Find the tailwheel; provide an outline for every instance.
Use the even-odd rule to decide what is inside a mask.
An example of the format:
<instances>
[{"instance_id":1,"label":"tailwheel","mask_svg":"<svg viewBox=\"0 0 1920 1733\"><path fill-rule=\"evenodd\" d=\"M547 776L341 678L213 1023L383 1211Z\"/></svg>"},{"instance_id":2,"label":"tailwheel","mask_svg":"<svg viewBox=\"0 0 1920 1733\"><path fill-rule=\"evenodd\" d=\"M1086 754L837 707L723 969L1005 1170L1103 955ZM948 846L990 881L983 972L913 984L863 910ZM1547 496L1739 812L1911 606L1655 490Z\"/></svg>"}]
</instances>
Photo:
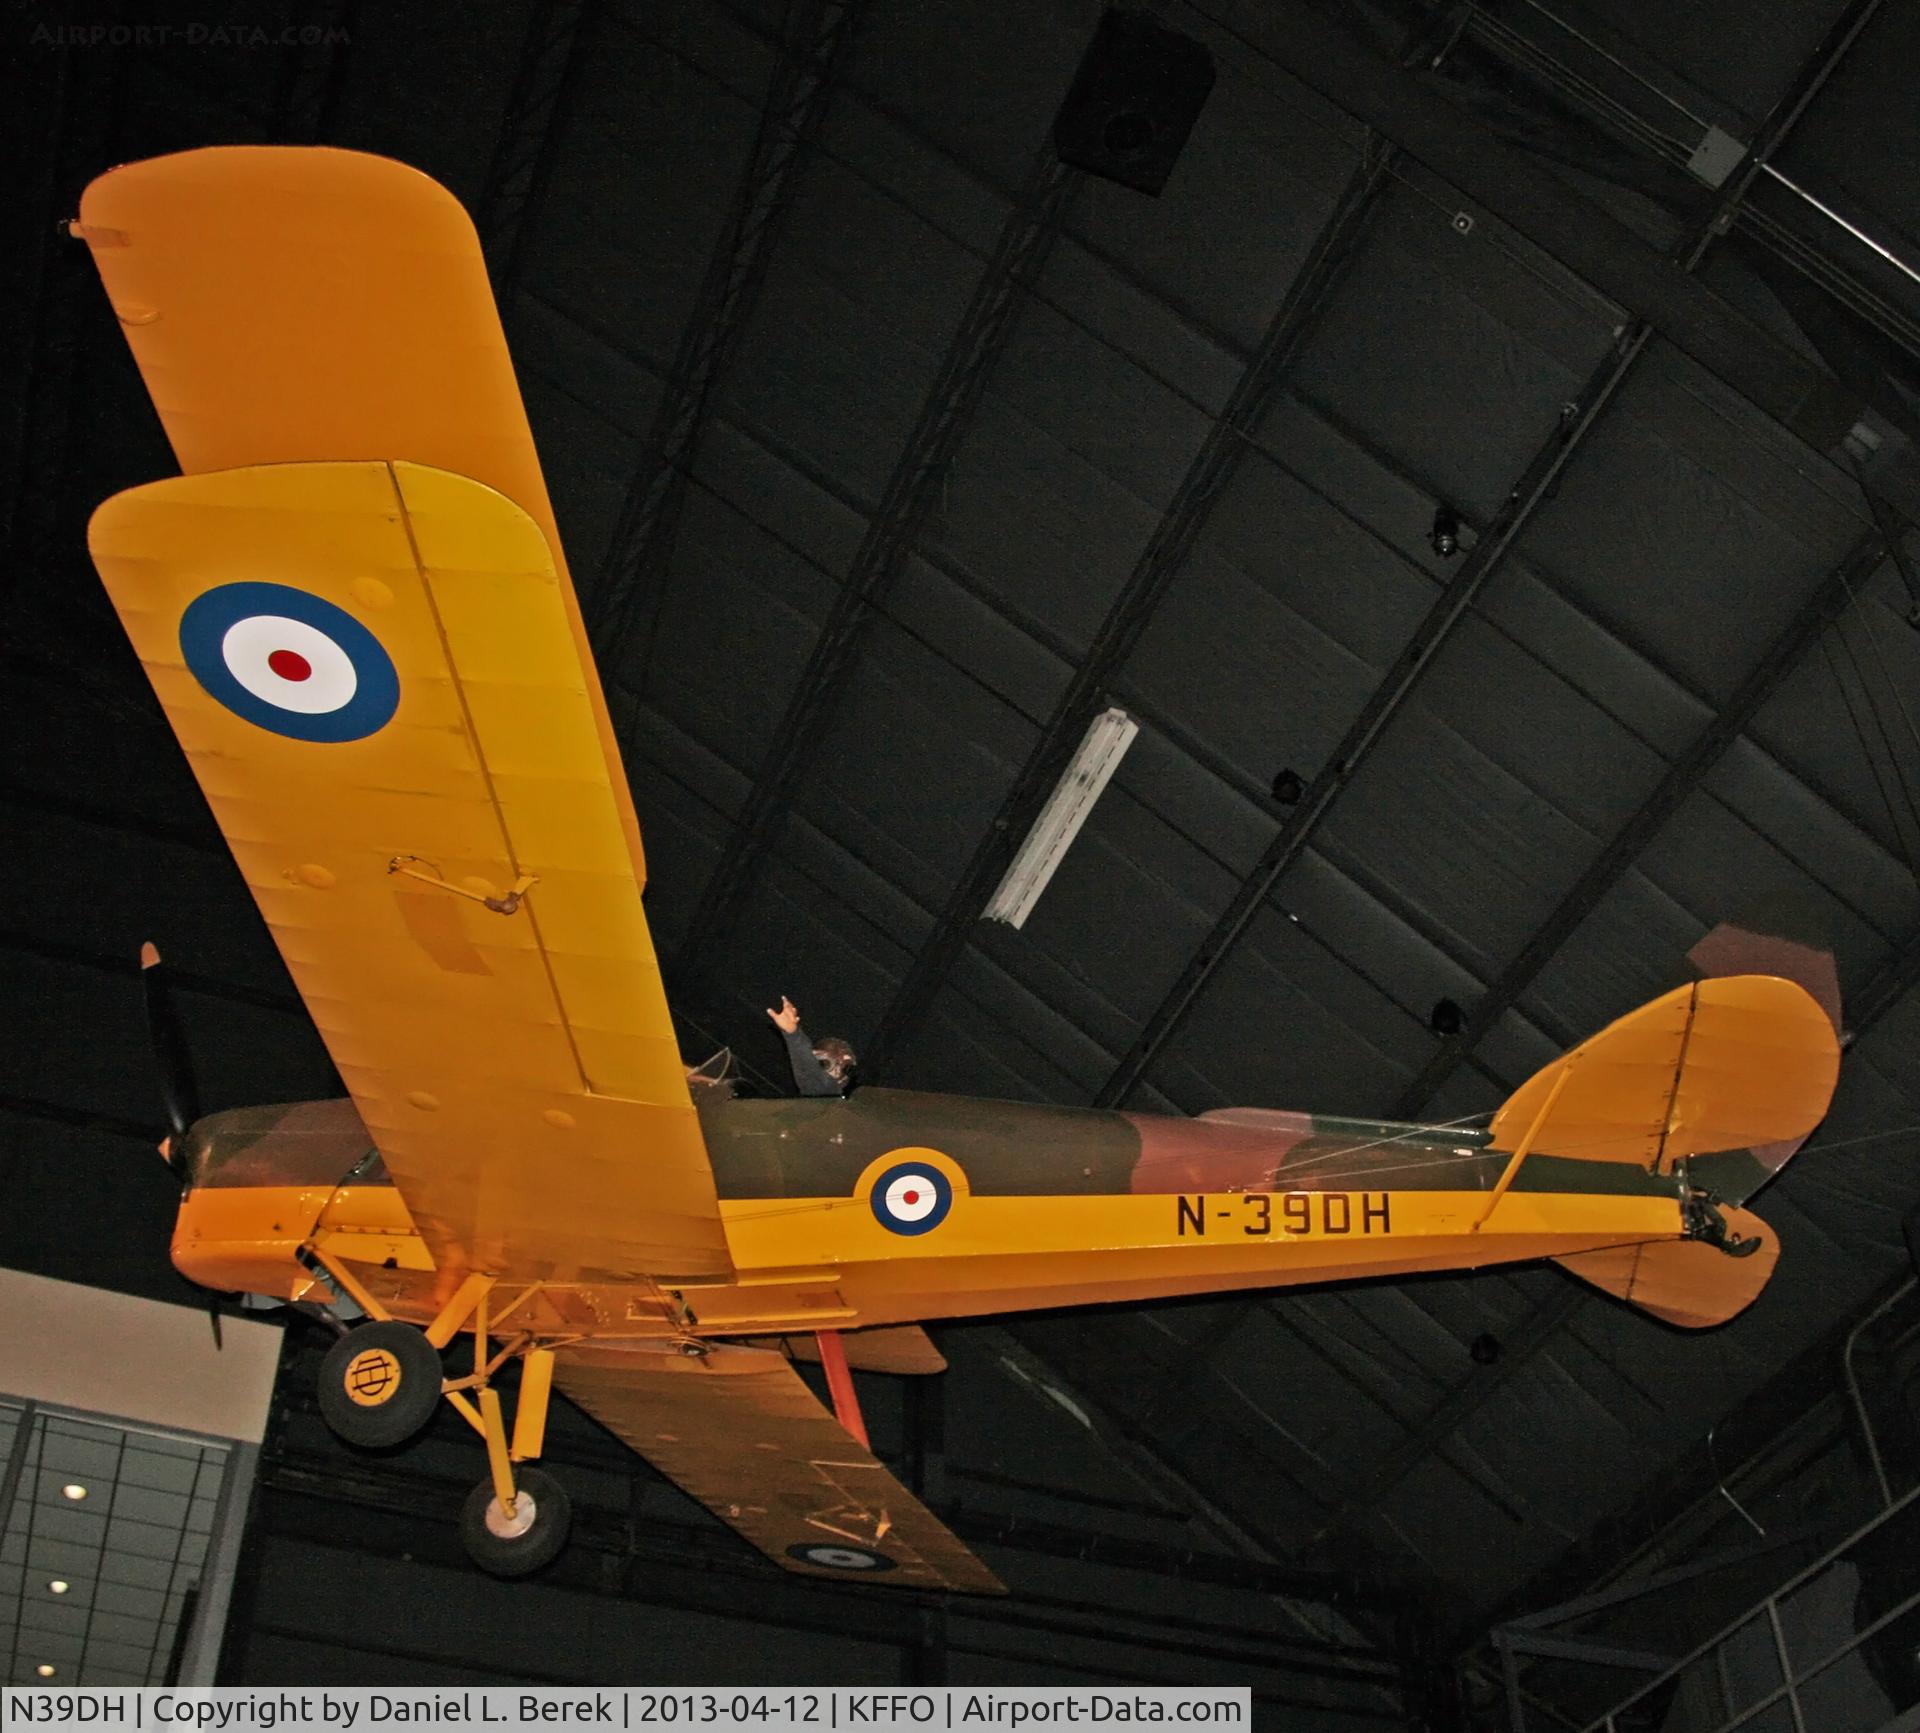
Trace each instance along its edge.
<instances>
[{"instance_id":1,"label":"tailwheel","mask_svg":"<svg viewBox=\"0 0 1920 1733\"><path fill-rule=\"evenodd\" d=\"M499 1577L517 1577L531 1573L555 1558L565 1543L570 1525L570 1502L562 1485L543 1471L523 1466L517 1469L513 1512L504 1509L491 1476L476 1487L464 1505L460 1523L462 1539L475 1563L488 1572Z\"/></svg>"},{"instance_id":2,"label":"tailwheel","mask_svg":"<svg viewBox=\"0 0 1920 1733\"><path fill-rule=\"evenodd\" d=\"M439 1354L417 1328L399 1322L381 1321L359 1325L336 1340L322 1362L317 1396L323 1418L338 1436L350 1443L365 1446L392 1446L414 1435L432 1416L441 1393L443 1372Z\"/></svg>"}]
</instances>

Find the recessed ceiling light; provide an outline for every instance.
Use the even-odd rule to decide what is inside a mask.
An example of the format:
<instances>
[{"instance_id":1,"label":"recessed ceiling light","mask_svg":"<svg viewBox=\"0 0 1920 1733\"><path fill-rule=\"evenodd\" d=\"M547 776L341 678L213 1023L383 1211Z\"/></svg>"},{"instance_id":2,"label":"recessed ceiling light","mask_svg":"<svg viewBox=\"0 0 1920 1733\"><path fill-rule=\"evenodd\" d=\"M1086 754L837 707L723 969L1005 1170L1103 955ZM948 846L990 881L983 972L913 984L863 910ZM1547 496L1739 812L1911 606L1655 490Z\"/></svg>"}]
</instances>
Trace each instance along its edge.
<instances>
[{"instance_id":1,"label":"recessed ceiling light","mask_svg":"<svg viewBox=\"0 0 1920 1733\"><path fill-rule=\"evenodd\" d=\"M67 1483L62 1488L63 1496L70 1500L77 1501L85 1499L88 1495L88 1490L84 1485L77 1483Z\"/></svg>"},{"instance_id":2,"label":"recessed ceiling light","mask_svg":"<svg viewBox=\"0 0 1920 1733\"><path fill-rule=\"evenodd\" d=\"M42 1663L37 1666L36 1671L37 1675L43 1678L50 1678L56 1676L57 1668L53 1664Z\"/></svg>"},{"instance_id":3,"label":"recessed ceiling light","mask_svg":"<svg viewBox=\"0 0 1920 1733\"><path fill-rule=\"evenodd\" d=\"M70 1584L64 1579L51 1579L48 1584L49 1591L57 1596L69 1592Z\"/></svg>"}]
</instances>

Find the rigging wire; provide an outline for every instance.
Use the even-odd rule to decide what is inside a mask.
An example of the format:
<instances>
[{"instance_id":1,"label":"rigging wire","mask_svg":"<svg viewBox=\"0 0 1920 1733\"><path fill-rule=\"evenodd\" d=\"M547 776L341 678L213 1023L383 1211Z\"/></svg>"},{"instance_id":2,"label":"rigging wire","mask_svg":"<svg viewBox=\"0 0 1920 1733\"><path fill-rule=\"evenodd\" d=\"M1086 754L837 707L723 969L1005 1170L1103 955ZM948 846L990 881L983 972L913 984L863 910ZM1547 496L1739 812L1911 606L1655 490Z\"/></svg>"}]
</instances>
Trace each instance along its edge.
<instances>
[{"instance_id":1,"label":"rigging wire","mask_svg":"<svg viewBox=\"0 0 1920 1733\"><path fill-rule=\"evenodd\" d=\"M1920 752L1920 731L1902 693L1901 685L1887 661L1880 632L1876 627L1869 611L1854 605L1851 612L1859 619L1870 649L1905 724L1908 735ZM1858 604L1859 597L1850 578L1843 573L1842 580L1846 587L1850 604Z\"/></svg>"},{"instance_id":2,"label":"rigging wire","mask_svg":"<svg viewBox=\"0 0 1920 1733\"><path fill-rule=\"evenodd\" d=\"M1829 646L1823 636L1821 651L1848 715L1848 719L1859 742L1893 830L1896 847L1910 874L1920 879L1920 866L1908 841L1906 829L1874 748L1873 741L1861 719L1853 697ZM1847 641L1842 636L1841 643L1856 677L1864 680Z\"/></svg>"}]
</instances>

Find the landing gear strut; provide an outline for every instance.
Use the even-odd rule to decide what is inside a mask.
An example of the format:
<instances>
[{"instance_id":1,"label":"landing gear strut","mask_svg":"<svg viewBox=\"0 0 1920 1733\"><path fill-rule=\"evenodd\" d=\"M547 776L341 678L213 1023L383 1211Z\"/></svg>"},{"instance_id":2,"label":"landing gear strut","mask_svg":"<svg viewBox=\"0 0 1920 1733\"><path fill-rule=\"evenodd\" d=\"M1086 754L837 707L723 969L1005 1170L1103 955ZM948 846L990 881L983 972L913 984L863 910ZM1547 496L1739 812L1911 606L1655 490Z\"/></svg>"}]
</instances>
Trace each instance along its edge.
<instances>
[{"instance_id":1,"label":"landing gear strut","mask_svg":"<svg viewBox=\"0 0 1920 1733\"><path fill-rule=\"evenodd\" d=\"M319 1398L322 1415L341 1438L362 1445L395 1445L421 1429L442 1397L479 1433L486 1447L489 1475L466 1500L460 1523L463 1542L478 1566L500 1577L524 1576L550 1562L566 1544L571 1504L561 1483L525 1462L540 1455L555 1365L555 1351L522 1326L495 1352L492 1336L540 1291L534 1283L503 1309L489 1314L494 1277L470 1273L424 1330L396 1321L317 1236L310 1251L315 1265L375 1319L344 1334L330 1349L322 1365ZM474 1341L474 1372L467 1377L446 1378L440 1351L468 1327ZM493 1375L513 1357L521 1360L520 1389L510 1436Z\"/></svg>"}]
</instances>

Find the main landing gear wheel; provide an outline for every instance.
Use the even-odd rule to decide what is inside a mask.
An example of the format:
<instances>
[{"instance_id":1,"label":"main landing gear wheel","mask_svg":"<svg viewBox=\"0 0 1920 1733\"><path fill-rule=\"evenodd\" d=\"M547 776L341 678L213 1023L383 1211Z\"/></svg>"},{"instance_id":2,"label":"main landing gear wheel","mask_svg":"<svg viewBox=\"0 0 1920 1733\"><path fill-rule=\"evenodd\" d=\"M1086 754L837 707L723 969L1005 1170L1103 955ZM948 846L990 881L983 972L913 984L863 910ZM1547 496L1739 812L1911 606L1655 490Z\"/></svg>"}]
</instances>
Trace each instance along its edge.
<instances>
[{"instance_id":1,"label":"main landing gear wheel","mask_svg":"<svg viewBox=\"0 0 1920 1733\"><path fill-rule=\"evenodd\" d=\"M414 1435L432 1416L441 1393L443 1370L439 1355L418 1329L396 1321L364 1323L341 1336L327 1352L320 1371L318 1397L322 1416L334 1432L349 1443L366 1446L393 1446Z\"/></svg>"},{"instance_id":2,"label":"main landing gear wheel","mask_svg":"<svg viewBox=\"0 0 1920 1733\"><path fill-rule=\"evenodd\" d=\"M570 1502L562 1484L541 1470L521 1466L516 1473L516 1494L513 1515L507 1515L495 1494L491 1476L474 1489L464 1505L460 1523L462 1539L475 1563L493 1575L514 1578L534 1572L557 1556L565 1543L570 1525Z\"/></svg>"}]
</instances>

